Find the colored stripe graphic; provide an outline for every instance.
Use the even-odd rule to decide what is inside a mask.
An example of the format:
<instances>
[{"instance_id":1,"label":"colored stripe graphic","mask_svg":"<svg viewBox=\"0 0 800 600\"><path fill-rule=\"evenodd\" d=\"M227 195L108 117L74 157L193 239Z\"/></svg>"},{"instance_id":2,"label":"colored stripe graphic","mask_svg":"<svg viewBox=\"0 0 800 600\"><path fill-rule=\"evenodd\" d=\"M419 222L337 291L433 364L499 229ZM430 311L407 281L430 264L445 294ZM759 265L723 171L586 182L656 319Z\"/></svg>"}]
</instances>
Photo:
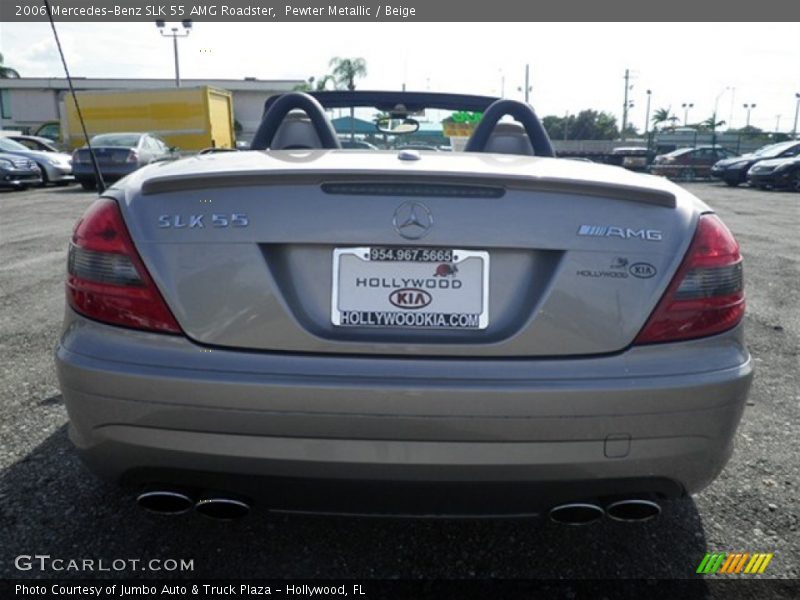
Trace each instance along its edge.
<instances>
[{"instance_id":1,"label":"colored stripe graphic","mask_svg":"<svg viewBox=\"0 0 800 600\"><path fill-rule=\"evenodd\" d=\"M710 574L716 573L720 567L726 556L725 553L707 553L696 571L697 573Z\"/></svg>"},{"instance_id":2,"label":"colored stripe graphic","mask_svg":"<svg viewBox=\"0 0 800 600\"><path fill-rule=\"evenodd\" d=\"M730 573L733 565L737 562L740 557L740 554L728 554L726 559L720 570L721 573Z\"/></svg>"},{"instance_id":3,"label":"colored stripe graphic","mask_svg":"<svg viewBox=\"0 0 800 600\"><path fill-rule=\"evenodd\" d=\"M696 571L699 574L713 574L717 573L726 574L763 574L774 553L756 553L752 554L745 552L739 553L706 553Z\"/></svg>"},{"instance_id":4,"label":"colored stripe graphic","mask_svg":"<svg viewBox=\"0 0 800 600\"><path fill-rule=\"evenodd\" d=\"M750 555L749 553L744 553L741 557L741 558L736 565L735 569L736 570L732 572L738 573L737 574L741 572L741 571L744 566L747 559Z\"/></svg>"}]
</instances>

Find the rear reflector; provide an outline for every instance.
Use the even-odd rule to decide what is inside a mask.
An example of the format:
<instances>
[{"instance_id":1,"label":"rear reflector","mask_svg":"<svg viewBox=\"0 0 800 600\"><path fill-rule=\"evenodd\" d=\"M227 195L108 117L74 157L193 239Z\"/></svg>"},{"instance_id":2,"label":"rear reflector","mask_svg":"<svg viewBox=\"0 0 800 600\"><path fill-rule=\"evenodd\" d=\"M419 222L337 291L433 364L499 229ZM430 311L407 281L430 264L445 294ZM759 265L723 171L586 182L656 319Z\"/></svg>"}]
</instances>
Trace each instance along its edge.
<instances>
[{"instance_id":1,"label":"rear reflector","mask_svg":"<svg viewBox=\"0 0 800 600\"><path fill-rule=\"evenodd\" d=\"M742 262L738 244L731 233L715 214L703 214L700 218L693 240L682 263L658 305L634 343L641 344L686 340L717 334L732 328L742 320L745 308Z\"/></svg>"},{"instance_id":2,"label":"rear reflector","mask_svg":"<svg viewBox=\"0 0 800 600\"><path fill-rule=\"evenodd\" d=\"M165 303L136 251L115 201L102 197L93 203L76 226L70 245L68 259L67 300L72 309L90 318L110 324L166 333L181 333L180 328Z\"/></svg>"}]
</instances>

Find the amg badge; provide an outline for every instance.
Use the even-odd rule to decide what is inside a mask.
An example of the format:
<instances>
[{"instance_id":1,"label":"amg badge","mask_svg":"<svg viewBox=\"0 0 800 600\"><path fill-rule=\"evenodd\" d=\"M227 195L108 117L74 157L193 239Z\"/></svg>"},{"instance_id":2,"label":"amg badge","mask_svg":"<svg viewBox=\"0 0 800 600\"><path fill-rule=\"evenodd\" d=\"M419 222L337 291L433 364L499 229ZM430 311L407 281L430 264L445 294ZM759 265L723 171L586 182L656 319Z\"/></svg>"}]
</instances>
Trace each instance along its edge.
<instances>
[{"instance_id":1,"label":"amg badge","mask_svg":"<svg viewBox=\"0 0 800 600\"><path fill-rule=\"evenodd\" d=\"M651 229L636 229L614 226L581 225L578 230L577 235L582 236L605 237L617 237L625 239L639 239L649 241L661 241L663 238L663 231Z\"/></svg>"}]
</instances>

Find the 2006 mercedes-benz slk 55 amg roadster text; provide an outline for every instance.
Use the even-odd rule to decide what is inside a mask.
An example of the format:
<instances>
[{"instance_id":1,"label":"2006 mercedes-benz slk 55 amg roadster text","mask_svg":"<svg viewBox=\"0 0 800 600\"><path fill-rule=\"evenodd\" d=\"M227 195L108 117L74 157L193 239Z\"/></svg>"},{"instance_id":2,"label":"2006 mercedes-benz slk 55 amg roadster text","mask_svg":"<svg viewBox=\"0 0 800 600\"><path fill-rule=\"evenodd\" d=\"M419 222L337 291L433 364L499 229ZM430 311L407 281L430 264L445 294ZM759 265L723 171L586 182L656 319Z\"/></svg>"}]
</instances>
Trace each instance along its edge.
<instances>
[{"instance_id":1,"label":"2006 mercedes-benz slk 55 amg roadster text","mask_svg":"<svg viewBox=\"0 0 800 600\"><path fill-rule=\"evenodd\" d=\"M556 521L587 522L606 514L623 520L652 517L661 500L699 491L719 474L730 454L752 376L751 360L743 341L744 292L740 246L712 210L689 192L667 181L615 167L557 158L535 113L525 104L485 97L393 92L324 92L271 97L249 151L212 153L142 168L102 194L76 226L69 249L65 326L57 350L58 373L69 415L71 439L94 472L137 488L141 505L159 512L200 511L219 518L244 514L254 502L265 509L364 514L496 515L549 513ZM352 107L357 119L336 132L330 112ZM354 130L377 113L374 133ZM438 140L425 136L439 124ZM358 149L341 150L342 138Z\"/></svg>"}]
</instances>

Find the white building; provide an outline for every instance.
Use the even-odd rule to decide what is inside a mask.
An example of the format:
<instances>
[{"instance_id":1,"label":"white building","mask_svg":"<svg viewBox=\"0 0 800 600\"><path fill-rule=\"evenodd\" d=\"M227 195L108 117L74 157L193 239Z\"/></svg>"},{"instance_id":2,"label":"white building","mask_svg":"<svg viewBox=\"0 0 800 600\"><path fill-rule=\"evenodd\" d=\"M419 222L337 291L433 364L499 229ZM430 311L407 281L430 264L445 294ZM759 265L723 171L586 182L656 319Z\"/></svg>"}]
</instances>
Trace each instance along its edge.
<instances>
[{"instance_id":1,"label":"white building","mask_svg":"<svg viewBox=\"0 0 800 600\"><path fill-rule=\"evenodd\" d=\"M20 130L32 133L43 123L61 120L59 108L65 94L70 93L66 78L20 78L16 79L0 79L0 128ZM182 79L181 87L193 87L206 85L230 91L233 95L234 117L243 127L240 139L249 140L253 135L260 122L265 100L272 95L289 91L304 82L300 80L259 80L251 77L242 80L226 79ZM147 79L91 78L73 77L74 90L111 90L168 88L174 86L174 79Z\"/></svg>"}]
</instances>

